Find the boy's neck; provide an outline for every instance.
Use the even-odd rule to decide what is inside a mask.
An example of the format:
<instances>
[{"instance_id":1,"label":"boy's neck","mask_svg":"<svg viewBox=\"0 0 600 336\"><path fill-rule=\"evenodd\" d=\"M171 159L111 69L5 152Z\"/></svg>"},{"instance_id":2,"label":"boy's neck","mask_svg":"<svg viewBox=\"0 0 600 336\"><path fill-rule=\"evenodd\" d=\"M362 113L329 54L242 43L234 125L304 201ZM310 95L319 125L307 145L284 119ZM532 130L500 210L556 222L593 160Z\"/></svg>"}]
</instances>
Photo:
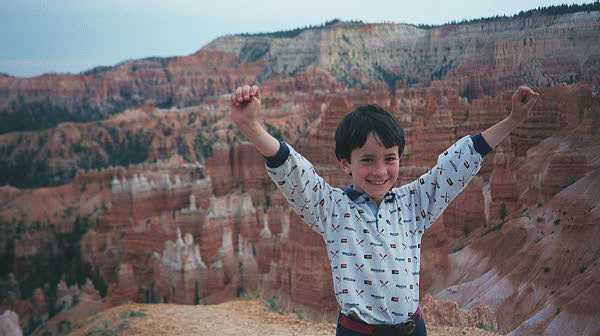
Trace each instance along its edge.
<instances>
[{"instance_id":1,"label":"boy's neck","mask_svg":"<svg viewBox=\"0 0 600 336\"><path fill-rule=\"evenodd\" d=\"M373 198L367 194L363 191L359 190L356 189L353 184L350 184L344 188L344 191L352 201L356 201L359 197L364 196L368 201L372 201L379 206L382 200L377 200Z\"/></svg>"}]
</instances>

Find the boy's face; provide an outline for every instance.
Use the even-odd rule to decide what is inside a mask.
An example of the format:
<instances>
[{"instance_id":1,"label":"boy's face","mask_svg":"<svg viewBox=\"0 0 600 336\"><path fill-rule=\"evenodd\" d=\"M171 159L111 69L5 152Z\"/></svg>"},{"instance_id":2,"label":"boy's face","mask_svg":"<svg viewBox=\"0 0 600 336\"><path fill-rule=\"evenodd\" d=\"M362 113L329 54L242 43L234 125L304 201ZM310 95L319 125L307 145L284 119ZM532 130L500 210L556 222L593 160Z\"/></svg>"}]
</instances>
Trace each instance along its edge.
<instances>
[{"instance_id":1,"label":"boy's face","mask_svg":"<svg viewBox=\"0 0 600 336\"><path fill-rule=\"evenodd\" d=\"M399 167L398 146L394 146L390 148L385 148L379 141L374 133L370 133L367 138L363 146L352 151L350 162L344 159L340 160L341 168L347 173L352 173L352 179L355 190L366 193L377 202L381 201L386 193L395 185L399 172Z\"/></svg>"}]
</instances>

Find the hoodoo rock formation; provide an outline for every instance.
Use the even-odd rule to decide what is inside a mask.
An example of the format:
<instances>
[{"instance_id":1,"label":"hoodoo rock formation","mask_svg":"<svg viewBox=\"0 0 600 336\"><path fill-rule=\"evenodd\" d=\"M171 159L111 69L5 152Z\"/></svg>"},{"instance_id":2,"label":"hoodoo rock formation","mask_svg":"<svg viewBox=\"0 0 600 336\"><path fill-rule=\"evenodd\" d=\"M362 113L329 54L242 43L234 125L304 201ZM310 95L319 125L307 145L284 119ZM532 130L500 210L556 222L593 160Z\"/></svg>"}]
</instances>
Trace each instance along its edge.
<instances>
[{"instance_id":1,"label":"hoodoo rock formation","mask_svg":"<svg viewBox=\"0 0 600 336\"><path fill-rule=\"evenodd\" d=\"M329 183L340 188L351 181L337 166L334 133L340 119L358 104L378 104L391 111L405 130L406 142L398 185L411 181L431 167L439 155L458 138L483 131L509 114L511 94L518 85L527 83L543 94L529 119L484 160L480 173L423 237L421 301L427 319L458 326L483 326L516 335L600 334L598 298L600 222L600 87L599 10L555 15L539 11L529 15L431 27L394 24L333 23L292 34L231 35L217 39L194 54L182 57L136 60L75 75L46 75L28 79L0 75L0 156L0 235L0 330L30 334L64 334L69 324L123 302L198 304L220 303L242 295L259 295L281 309L298 310L313 318L334 318L338 311L323 239L301 222L266 175L263 159L229 122L229 91L243 83L260 83L265 127L304 154Z\"/></svg>"},{"instance_id":2,"label":"hoodoo rock formation","mask_svg":"<svg viewBox=\"0 0 600 336\"><path fill-rule=\"evenodd\" d=\"M0 317L0 335L5 336L22 336L23 333L19 324L19 318L17 314L7 309Z\"/></svg>"}]
</instances>

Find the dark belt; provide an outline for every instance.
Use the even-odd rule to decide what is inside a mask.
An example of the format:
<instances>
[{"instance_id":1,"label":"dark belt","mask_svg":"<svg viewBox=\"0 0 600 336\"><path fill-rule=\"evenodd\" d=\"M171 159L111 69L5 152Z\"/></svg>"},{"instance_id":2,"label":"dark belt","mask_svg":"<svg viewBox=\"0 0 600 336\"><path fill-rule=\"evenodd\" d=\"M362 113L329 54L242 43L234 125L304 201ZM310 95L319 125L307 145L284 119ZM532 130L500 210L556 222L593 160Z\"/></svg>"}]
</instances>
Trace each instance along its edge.
<instances>
[{"instance_id":1,"label":"dark belt","mask_svg":"<svg viewBox=\"0 0 600 336\"><path fill-rule=\"evenodd\" d=\"M352 331L368 335L399 335L397 336L411 335L414 331L416 327L416 323L422 316L419 308L415 313L410 316L408 320L400 324L394 325L372 325L349 317L343 314L340 314L339 322L341 326Z\"/></svg>"}]
</instances>

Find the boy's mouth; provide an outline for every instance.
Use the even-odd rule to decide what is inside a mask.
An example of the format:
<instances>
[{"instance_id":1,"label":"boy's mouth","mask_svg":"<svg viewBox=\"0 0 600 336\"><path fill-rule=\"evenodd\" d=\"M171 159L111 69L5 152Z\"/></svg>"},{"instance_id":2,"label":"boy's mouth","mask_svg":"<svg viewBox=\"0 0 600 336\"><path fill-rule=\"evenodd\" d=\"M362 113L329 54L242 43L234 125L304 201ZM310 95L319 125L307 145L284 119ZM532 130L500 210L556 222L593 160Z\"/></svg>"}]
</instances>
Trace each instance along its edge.
<instances>
[{"instance_id":1,"label":"boy's mouth","mask_svg":"<svg viewBox=\"0 0 600 336\"><path fill-rule=\"evenodd\" d=\"M367 180L368 183L375 185L382 185L388 182L387 178L386 180L379 180L373 181L371 180Z\"/></svg>"}]
</instances>

